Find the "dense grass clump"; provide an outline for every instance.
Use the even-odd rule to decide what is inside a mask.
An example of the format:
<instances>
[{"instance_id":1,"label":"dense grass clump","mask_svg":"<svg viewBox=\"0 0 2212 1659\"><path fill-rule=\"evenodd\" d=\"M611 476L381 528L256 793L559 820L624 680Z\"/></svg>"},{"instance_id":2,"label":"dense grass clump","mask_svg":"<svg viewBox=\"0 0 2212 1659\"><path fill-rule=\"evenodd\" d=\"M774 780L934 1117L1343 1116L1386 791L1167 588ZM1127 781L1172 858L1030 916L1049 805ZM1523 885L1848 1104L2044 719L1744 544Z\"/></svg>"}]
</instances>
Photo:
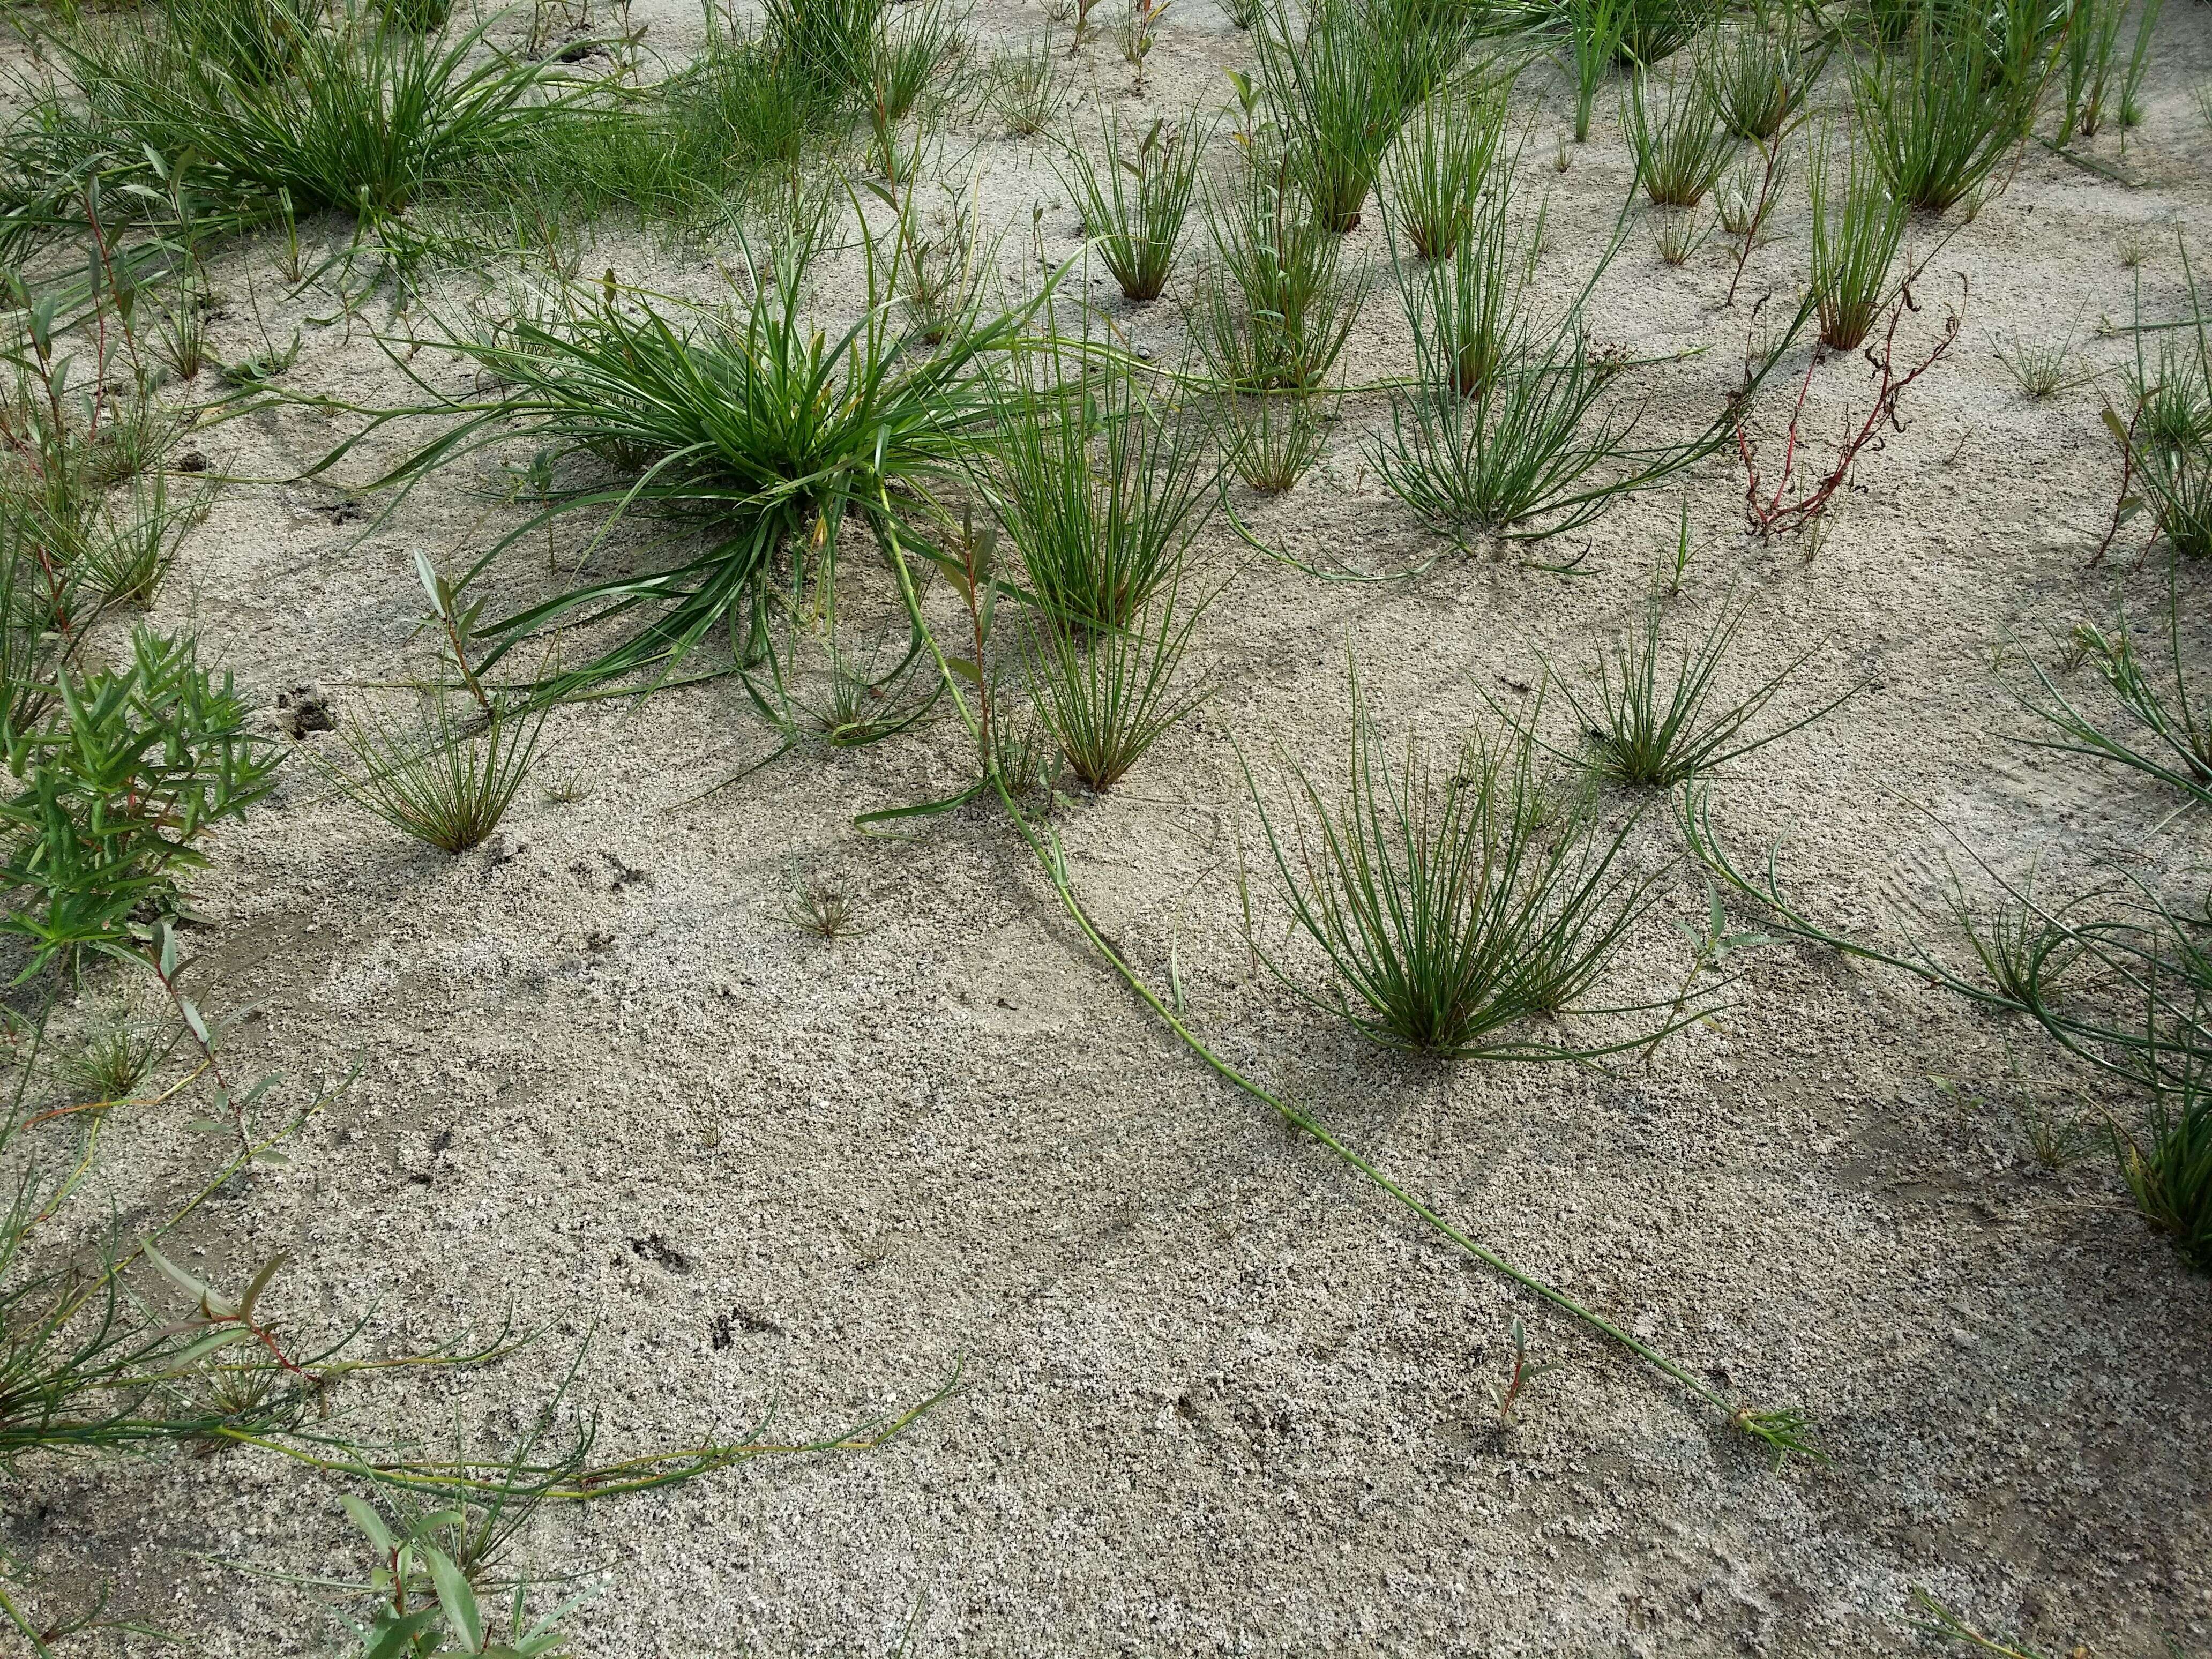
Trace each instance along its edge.
<instances>
[{"instance_id":1,"label":"dense grass clump","mask_svg":"<svg viewBox=\"0 0 2212 1659\"><path fill-rule=\"evenodd\" d=\"M1214 499L1217 465L1209 459L1207 436L1198 421L1155 407L1130 374L1115 367L1087 369L1079 359L1050 354L1017 360L988 460L979 479L1024 566L1030 596L1056 627L1082 635L1129 629L1158 589L1172 582Z\"/></svg>"},{"instance_id":2,"label":"dense grass clump","mask_svg":"<svg viewBox=\"0 0 2212 1659\"><path fill-rule=\"evenodd\" d=\"M1346 266L1339 238L1324 225L1291 181L1286 159L1261 152L1239 168L1224 195L1207 194L1206 213L1215 255L1194 309L1190 329L1215 377L1241 392L1316 392L1324 386L1363 304L1372 276L1364 264Z\"/></svg>"},{"instance_id":3,"label":"dense grass clump","mask_svg":"<svg viewBox=\"0 0 2212 1659\"><path fill-rule=\"evenodd\" d=\"M43 161L64 189L73 189L87 164L119 183L145 179L162 195L160 163L189 164L189 180L198 195L245 211L266 211L284 191L299 211L336 210L373 222L398 214L489 160L520 149L581 103L585 86L558 63L535 64L487 50L488 20L471 27L419 31L358 0L347 0L332 15L283 0L264 0L258 9L236 4L204 15L173 7L168 27L89 22L54 37L55 52L74 82L76 100L44 112L45 134L29 173Z\"/></svg>"},{"instance_id":4,"label":"dense grass clump","mask_svg":"<svg viewBox=\"0 0 2212 1659\"><path fill-rule=\"evenodd\" d=\"M1290 173L1324 227L1340 234L1357 228L1393 140L1409 112L1450 74L1465 53L1479 13L1462 0L1316 0L1297 25L1279 3L1255 34L1261 79L1280 126Z\"/></svg>"},{"instance_id":5,"label":"dense grass clump","mask_svg":"<svg viewBox=\"0 0 2212 1659\"><path fill-rule=\"evenodd\" d=\"M1698 206L1720 179L1734 153L1735 138L1723 121L1721 109L1694 78L1670 86L1664 108L1656 109L1647 95L1647 77L1640 71L1632 76L1625 124L1640 181L1655 205L1688 208Z\"/></svg>"},{"instance_id":6,"label":"dense grass clump","mask_svg":"<svg viewBox=\"0 0 2212 1659\"><path fill-rule=\"evenodd\" d=\"M1863 145L1846 140L1844 155L1838 157L1834 129L1824 129L1814 146L1808 179L1812 220L1811 281L1821 343L1838 351L1855 349L1864 340L1892 296L1891 273L1906 230L1910 208L1893 190L1879 165Z\"/></svg>"},{"instance_id":7,"label":"dense grass clump","mask_svg":"<svg viewBox=\"0 0 2212 1659\"><path fill-rule=\"evenodd\" d=\"M2048 80L2057 39L2033 0L2005 0L1994 9L1970 0L1924 0L1900 46L1854 61L1852 92L1866 141L1882 167L1893 193L1911 210L1943 213L1983 186L2027 137Z\"/></svg>"},{"instance_id":8,"label":"dense grass clump","mask_svg":"<svg viewBox=\"0 0 2212 1659\"><path fill-rule=\"evenodd\" d=\"M1510 84L1488 88L1471 100L1442 96L1428 100L1403 131L1389 172L1396 228L1419 258L1435 260L1451 258L1475 213L1477 203L1500 152L1509 107Z\"/></svg>"},{"instance_id":9,"label":"dense grass clump","mask_svg":"<svg viewBox=\"0 0 2212 1659\"><path fill-rule=\"evenodd\" d=\"M405 417L443 419L446 429L382 481L408 485L477 450L519 441L541 448L550 479L539 513L485 553L476 569L554 520L580 512L606 521L641 512L678 521L696 536L692 551L657 569L590 582L473 628L486 668L544 629L629 623L631 629L584 665L567 669L539 689L550 696L640 672L661 672L717 634L738 650L762 629L768 585L781 568L795 605L819 584L824 605L854 521L878 541L896 532L927 547L943 520L928 487L958 475L981 453L998 410L998 392L981 366L1018 344L1045 293L1015 308L963 315L938 337L905 325L898 283L912 215L884 231L861 233L868 301L858 319L832 337L805 311L811 272L834 227L827 211L786 237L771 257L752 264L753 286L724 307L698 308L599 284L571 288L547 315L519 317L489 334L451 331L441 341L484 369L495 395L404 410Z\"/></svg>"},{"instance_id":10,"label":"dense grass clump","mask_svg":"<svg viewBox=\"0 0 2212 1659\"><path fill-rule=\"evenodd\" d=\"M1387 1047L1468 1058L1553 1057L1573 1048L1568 1040L1513 1035L1514 1027L1565 1015L1588 993L1648 902L1650 882L1614 872L1632 824L1605 833L1583 799L1561 800L1537 771L1538 744L1526 729L1476 732L1443 761L1411 738L1396 761L1354 685L1349 781L1340 798L1328 799L1303 772L1294 774L1301 808L1294 829L1280 833L1255 788L1255 799L1297 930L1318 951L1328 973L1320 987L1270 954L1268 967L1308 1001L1343 1017L1364 1036Z\"/></svg>"},{"instance_id":11,"label":"dense grass clump","mask_svg":"<svg viewBox=\"0 0 2212 1659\"><path fill-rule=\"evenodd\" d=\"M1802 115L1828 52L1806 46L1795 0L1784 0L1780 5L1758 4L1749 20L1714 32L1698 54L1696 73L1699 84L1730 132L1747 142L1763 144L1773 140Z\"/></svg>"}]
</instances>

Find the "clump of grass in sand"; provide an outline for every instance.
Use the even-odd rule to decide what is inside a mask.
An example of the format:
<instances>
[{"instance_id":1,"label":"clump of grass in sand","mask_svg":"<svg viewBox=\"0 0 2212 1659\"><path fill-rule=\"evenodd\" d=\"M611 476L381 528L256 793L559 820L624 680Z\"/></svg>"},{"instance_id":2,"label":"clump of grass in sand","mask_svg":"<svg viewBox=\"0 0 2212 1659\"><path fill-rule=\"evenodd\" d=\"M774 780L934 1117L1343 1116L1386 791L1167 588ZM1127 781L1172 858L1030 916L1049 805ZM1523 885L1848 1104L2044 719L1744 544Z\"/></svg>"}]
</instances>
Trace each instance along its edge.
<instances>
[{"instance_id":1,"label":"clump of grass in sand","mask_svg":"<svg viewBox=\"0 0 2212 1659\"><path fill-rule=\"evenodd\" d=\"M1301 771L1292 772L1298 805L1293 823L1280 830L1255 786L1253 796L1297 930L1319 951L1328 972L1319 986L1272 952L1261 957L1287 986L1383 1046L1463 1058L1502 1059L1557 1056L1577 1050L1571 1039L1521 1034L1516 1029L1561 1018L1582 1001L1650 901L1651 879L1616 872L1633 821L1607 834L1580 800L1562 808L1536 769L1540 746L1527 727L1476 732L1441 760L1411 738L1396 761L1354 683L1349 783L1334 800ZM1591 1054L1650 1042L1649 1031L1625 1043L1599 1043Z\"/></svg>"},{"instance_id":2,"label":"clump of grass in sand","mask_svg":"<svg viewBox=\"0 0 2212 1659\"><path fill-rule=\"evenodd\" d=\"M1139 303L1155 300L1164 290L1173 265L1176 245L1194 194L1206 137L1204 125L1188 119L1173 126L1157 118L1138 137L1124 131L1118 112L1109 113L1100 135L1103 159L1096 161L1080 148L1070 147L1061 179L1081 211L1085 234L1129 301Z\"/></svg>"},{"instance_id":3,"label":"clump of grass in sand","mask_svg":"<svg viewBox=\"0 0 2212 1659\"><path fill-rule=\"evenodd\" d=\"M369 716L348 726L343 738L359 769L357 775L329 769L334 782L350 799L413 838L455 855L488 840L530 776L545 716L506 708L498 702L476 723L457 714L450 694L441 685L421 693L419 717L411 726L394 726Z\"/></svg>"},{"instance_id":4,"label":"clump of grass in sand","mask_svg":"<svg viewBox=\"0 0 2212 1659\"><path fill-rule=\"evenodd\" d=\"M1587 705L1567 680L1559 682L1587 741L1587 764L1600 776L1629 787L1668 788L1753 752L1820 719L1852 695L1850 690L1796 721L1755 737L1747 730L1811 653L1790 660L1741 699L1723 705L1714 699L1715 687L1748 614L1744 607L1724 607L1702 641L1680 653L1670 674L1660 671L1663 606L1656 598L1646 604L1641 627L1618 637L1596 664L1596 694Z\"/></svg>"}]
</instances>

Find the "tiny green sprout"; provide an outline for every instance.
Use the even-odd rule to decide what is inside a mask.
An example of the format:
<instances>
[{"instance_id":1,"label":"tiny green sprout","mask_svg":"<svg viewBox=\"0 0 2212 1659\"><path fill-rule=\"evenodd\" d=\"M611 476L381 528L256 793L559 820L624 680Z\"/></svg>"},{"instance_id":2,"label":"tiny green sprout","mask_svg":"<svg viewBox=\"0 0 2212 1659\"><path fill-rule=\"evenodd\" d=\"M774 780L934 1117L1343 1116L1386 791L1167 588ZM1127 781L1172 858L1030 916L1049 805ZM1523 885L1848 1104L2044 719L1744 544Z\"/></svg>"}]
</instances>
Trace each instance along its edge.
<instances>
[{"instance_id":1,"label":"tiny green sprout","mask_svg":"<svg viewBox=\"0 0 2212 1659\"><path fill-rule=\"evenodd\" d=\"M1537 1377L1559 1367L1557 1360L1530 1363L1522 1322L1516 1315L1510 1322L1508 1334L1513 1357L1504 1382L1492 1381L1490 1388L1499 1413L1499 1428L1510 1431L1518 1425L1523 1395Z\"/></svg>"},{"instance_id":2,"label":"tiny green sprout","mask_svg":"<svg viewBox=\"0 0 2212 1659\"><path fill-rule=\"evenodd\" d=\"M1692 545L1688 494L1685 492L1680 500L1676 534L1664 550L1668 559L1656 584L1668 598L1680 598L1691 564L1702 550Z\"/></svg>"},{"instance_id":3,"label":"tiny green sprout","mask_svg":"<svg viewBox=\"0 0 2212 1659\"><path fill-rule=\"evenodd\" d=\"M1728 931L1726 916L1718 891L1710 879L1706 882L1707 913L1701 928L1695 928L1678 919L1673 925L1692 946L1693 956L1692 974L1718 966L1736 951L1770 946L1780 942L1774 935L1752 930Z\"/></svg>"},{"instance_id":4,"label":"tiny green sprout","mask_svg":"<svg viewBox=\"0 0 2212 1659\"><path fill-rule=\"evenodd\" d=\"M1774 1451L1774 1468L1778 1471L1792 1453L1824 1465L1832 1462L1832 1457L1818 1438L1818 1419L1802 1408L1792 1407L1759 1411L1747 1405L1738 1409L1730 1419L1730 1425L1763 1442Z\"/></svg>"},{"instance_id":5,"label":"tiny green sprout","mask_svg":"<svg viewBox=\"0 0 2212 1659\"><path fill-rule=\"evenodd\" d=\"M2095 629L2086 623L2078 623L2060 637L2054 665L2060 675L2071 675L2079 670L2087 660L2100 637Z\"/></svg>"},{"instance_id":6,"label":"tiny green sprout","mask_svg":"<svg viewBox=\"0 0 2212 1659\"><path fill-rule=\"evenodd\" d=\"M1924 1588L1915 1586L1911 1596L1919 1612L1911 1621L1917 1632L1938 1639L1973 1647L2006 1659L2045 1659L2040 1651L1978 1630L1932 1596Z\"/></svg>"},{"instance_id":7,"label":"tiny green sprout","mask_svg":"<svg viewBox=\"0 0 2212 1659\"><path fill-rule=\"evenodd\" d=\"M854 934L855 905L850 890L837 881L822 879L794 885L784 912L785 920L799 930L827 942Z\"/></svg>"},{"instance_id":8,"label":"tiny green sprout","mask_svg":"<svg viewBox=\"0 0 2212 1659\"><path fill-rule=\"evenodd\" d=\"M240 390L254 390L268 386L291 368L300 355L302 342L301 333L295 330L289 344L281 348L264 339L263 349L236 362L215 362L219 375L226 385Z\"/></svg>"}]
</instances>

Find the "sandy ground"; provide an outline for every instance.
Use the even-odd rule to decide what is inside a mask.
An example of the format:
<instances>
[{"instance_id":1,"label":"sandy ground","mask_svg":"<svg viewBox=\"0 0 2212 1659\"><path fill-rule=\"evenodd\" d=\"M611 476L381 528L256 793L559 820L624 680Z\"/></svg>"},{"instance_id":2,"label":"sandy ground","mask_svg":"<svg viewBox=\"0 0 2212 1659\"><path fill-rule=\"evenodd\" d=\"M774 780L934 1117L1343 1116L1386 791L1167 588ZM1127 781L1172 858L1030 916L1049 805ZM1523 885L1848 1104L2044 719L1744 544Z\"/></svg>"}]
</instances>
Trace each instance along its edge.
<instances>
[{"instance_id":1,"label":"sandy ground","mask_svg":"<svg viewBox=\"0 0 2212 1659\"><path fill-rule=\"evenodd\" d=\"M1635 501L1539 557L1589 556L1572 577L1451 549L1414 580L1323 585L1248 553L1219 525L1202 544L1226 585L1198 651L1216 692L1118 791L1062 811L1079 890L1141 969L1164 982L1171 948L1196 1025L1503 1253L1630 1325L1735 1396L1816 1413L1835 1456L1778 1473L1711 1415L1589 1334L1449 1251L1196 1064L1069 928L1001 821L980 808L896 837L860 836L854 816L946 792L966 763L950 722L855 753L794 753L698 804L682 803L767 753L773 738L732 682L559 713L539 784L574 780L567 802L533 786L501 840L454 860L335 800L308 765L245 826L225 830L198 889L204 1002L257 1007L235 1064L281 1070L291 1098L359 1066L359 1079L302 1133L289 1169L258 1173L187 1227L220 1280L283 1248L283 1309L303 1333L371 1310L367 1340L384 1351L495 1323L508 1310L550 1328L532 1353L468 1378L349 1385L367 1431L509 1431L549 1395L589 1333L577 1396L605 1452L721 1434L772 1407L790 1437L830 1432L924 1396L961 1367L961 1390L890 1447L868 1455L769 1460L683 1488L548 1516L524 1556L543 1571L605 1571L609 1589L573 1620L587 1655L909 1654L1817 1654L1899 1652L1911 1586L2043 1647L2154 1652L2160 1633L2212 1639L2209 1284L2148 1235L2095 1153L2059 1175L2032 1158L2016 1112L2024 1085L2090 1114L2131 1105L1933 988L1794 948L1739 957L1738 1006L1644 1066L1457 1068L1388 1056L1248 970L1231 823L1252 827L1239 747L1279 803L1274 757L1340 776L1346 729L1346 648L1391 731L1440 737L1522 704L1546 661L1577 674L1638 613L1679 496ZM1812 562L1741 535L1740 476L1726 453L1688 482L1693 530L1705 549L1671 621L1701 631L1732 593L1751 618L1728 680L1806 658L1770 718L1794 718L1864 678L1869 690L1826 720L1730 766L1715 781L1716 816L1740 849L1788 836L1783 867L1820 915L1870 925L1891 907L1940 915L1952 834L2016 879L2037 857L2052 891L2094 879L2100 860L2185 883L2206 834L2147 782L2038 755L2009 696L2062 634L2158 595L2158 567L2085 568L2117 483L2099 401L2114 380L2029 401L1995 358L1991 337L2043 338L2084 307L2082 351L2115 369L2133 280L2116 242L2146 234L2145 309L2171 314L2182 271L2166 224L2212 202L2212 145L2187 90L2212 70L2212 14L2169 3L2126 189L2030 146L2008 190L1954 230L1907 331L1923 347L1965 283L1966 326L1952 357L1909 395L1908 429L1863 463L1835 531ZM308 1594L235 1569L359 1571L331 1486L257 1455L44 1466L7 1505L10 1545L59 1580L190 1636L203 1651L274 1656L319 1650L333 1629ZM366 685L421 660L417 550L452 564L512 520L442 479L367 532L324 484L241 482L223 490L155 614L197 627L273 724L278 694L311 680L362 707ZM1654 431L1711 418L1741 361L1750 299L1802 281L1805 210L1794 191L1739 299L1720 239L1674 270L1653 252L1644 209L1592 315L1601 334L1647 354L1710 348L1656 373ZM1384 417L1377 399L1347 402L1326 460L1286 499L1239 495L1256 534L1388 570L1428 556L1419 532L1364 465L1359 437ZM1525 179L1553 199L1540 283L1577 285L1632 172L1611 113L1552 171L1565 92L1538 70L1519 94L1534 133ZM1079 129L1105 100L1168 112L1220 100L1246 40L1207 0L1177 0L1139 98L1109 36L1077 59ZM980 169L1006 265L1031 281L1031 206L1059 260L1079 245L1042 148L956 125L947 150ZM109 1204L127 1229L162 1213L203 1170L205 1143L161 1115L112 1128L85 1227ZM1638 867L1663 872L1665 899L1607 981L1622 1001L1668 995L1686 951L1667 924L1704 908L1663 805L1631 838ZM220 471L284 478L346 428L320 414L274 411L197 434ZM365 325L311 325L287 387L370 402L402 385ZM247 349L252 286L280 340L292 324L269 248L218 267L217 351ZM702 289L728 244L665 246L611 229L584 266ZM1352 383L1406 372L1406 325L1379 287L1340 371ZM1556 1367L1510 1434L1492 1404L1518 1312ZM849 886L861 931L833 944L783 919L797 881ZM1863 363L1820 371L1824 430L1863 403ZM681 52L698 26L678 1L639 5L662 52ZM1172 304L1133 313L1093 291L1164 356L1180 349ZM1002 3L979 10L987 38L1036 17ZM482 288L463 272L436 289L449 310Z\"/></svg>"}]
</instances>

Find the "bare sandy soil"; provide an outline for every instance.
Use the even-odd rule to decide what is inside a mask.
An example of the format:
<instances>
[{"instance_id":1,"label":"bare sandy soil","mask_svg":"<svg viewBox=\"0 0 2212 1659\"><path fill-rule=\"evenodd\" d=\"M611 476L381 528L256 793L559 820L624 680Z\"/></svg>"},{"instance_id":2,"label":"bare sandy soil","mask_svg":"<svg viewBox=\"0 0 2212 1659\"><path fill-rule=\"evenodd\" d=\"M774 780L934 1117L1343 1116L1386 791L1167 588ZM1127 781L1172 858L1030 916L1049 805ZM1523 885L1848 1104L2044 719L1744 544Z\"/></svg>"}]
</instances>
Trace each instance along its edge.
<instances>
[{"instance_id":1,"label":"bare sandy soil","mask_svg":"<svg viewBox=\"0 0 2212 1659\"><path fill-rule=\"evenodd\" d=\"M1833 1464L1778 1472L1664 1380L1449 1252L1191 1058L1067 926L1027 852L981 806L883 837L854 816L958 787L965 740L947 719L895 744L793 754L692 805L775 745L732 681L562 710L548 756L493 845L453 860L404 841L296 763L268 807L224 835L197 885L204 1002L261 1010L235 1038L238 1062L302 1090L359 1066L286 1168L255 1174L185 1230L218 1279L291 1250L280 1295L300 1328L331 1328L369 1309L371 1343L393 1350L496 1324L550 1328L519 1359L468 1377L354 1385L347 1402L375 1429L443 1438L510 1432L591 1335L578 1397L605 1452L726 1435L773 1407L776 1437L827 1435L915 1401L961 1369L957 1393L872 1453L769 1461L545 1520L527 1554L545 1569L605 1571L605 1595L575 1618L584 1654L1853 1654L1905 1650L1910 1590L2045 1648L2143 1655L2212 1641L2212 1285L2147 1231L2094 1152L2062 1173L2032 1156L2018 1115L2030 1095L2089 1115L2134 1106L2068 1071L2033 1032L1895 975L1783 946L1745 953L1734 1006L1647 1065L1454 1067L1383 1054L1249 969L1236 884L1239 753L1285 799L1276 758L1341 775L1348 651L1391 732L1442 738L1577 674L1639 614L1679 507L1673 491L1642 498L1532 558L1448 548L1422 575L1326 584L1251 554L1218 521L1201 544L1226 583L1198 659L1217 695L1121 788L1060 813L1078 888L1133 962L1161 984L1172 952L1195 1025L1479 1237L1713 1377L1730 1395L1819 1415ZM2025 658L2118 599L2147 612L2163 566L2087 561L2110 514L2118 466L2100 400L2114 378L2039 403L2022 395L1990 348L2063 332L2078 307L2086 358L2112 372L2143 232L2146 313L2184 301L2170 221L2212 224L2212 143L2188 90L2212 71L2212 10L2168 0L2135 188L2032 145L1971 224L1915 230L1947 238L1904 337L1923 349L1953 304L1965 327L1810 561L1742 534L1741 475L1720 454L1686 483L1704 551L1673 604L1671 638L1747 603L1740 691L1802 653L1769 718L1793 719L1864 679L1841 711L1725 769L1714 814L1740 850L1787 837L1781 864L1809 909L1875 928L1900 908L1934 929L1961 844L2011 878L2074 886L2113 860L2186 888L2211 846L2148 782L2020 744ZM441 478L380 525L345 484L283 480L350 428L343 417L272 410L192 441L239 482L223 490L156 609L159 625L191 626L266 708L319 681L343 714L414 663L419 549L449 568L507 525L478 472ZM189 1636L210 1654L320 1651L332 1634L311 1593L237 1571L360 1568L331 1486L257 1454L46 1467L8 1504L9 1540L33 1567ZM1653 375L1655 432L1695 429L1737 377L1753 301L1803 280L1805 208L1794 191L1741 296L1722 309L1731 260L1719 240L1671 270L1653 252L1645 209L1591 314L1601 334L1648 356L1709 348ZM1379 398L1346 403L1324 462L1287 497L1235 496L1259 538L1303 557L1402 568L1438 550L1376 483L1360 435L1385 417ZM1629 189L1632 169L1606 105L1553 172L1570 104L1555 73L1523 79L1524 181L1553 202L1540 283L1578 285ZM1223 100L1250 46L1209 0L1177 0L1140 95L1108 35L1075 59L1075 129ZM939 159L976 173L1010 281L1035 283L1031 208L1056 263L1079 229L1048 153L973 116L951 127ZM1663 803L1632 840L1638 867L1664 872L1667 897L1608 978L1620 1002L1664 997L1705 903ZM163 1214L204 1166L178 1120L118 1121L86 1237ZM309 321L286 389L367 403L404 394L372 333ZM249 289L280 341L325 295L287 305L264 242L224 257L216 350L254 343ZM671 245L611 228L582 262L705 295L730 245ZM1492 1404L1516 1311L1557 1368L1510 1434ZM1410 366L1402 313L1376 289L1340 378L1378 380ZM831 944L784 919L794 883L841 881L862 931ZM1181 352L1175 305L1124 307L1101 271L1101 308L1164 362ZM1815 380L1821 434L1865 404L1864 363L1838 358ZM639 5L651 46L680 57L698 29L680 0ZM427 307L458 313L489 278L439 277ZM1008 39L1041 20L991 0L975 23ZM1257 925L1271 941L1285 918L1256 867ZM852 264L824 283L825 314L851 305ZM518 552L514 591L544 582L543 557Z\"/></svg>"}]
</instances>

